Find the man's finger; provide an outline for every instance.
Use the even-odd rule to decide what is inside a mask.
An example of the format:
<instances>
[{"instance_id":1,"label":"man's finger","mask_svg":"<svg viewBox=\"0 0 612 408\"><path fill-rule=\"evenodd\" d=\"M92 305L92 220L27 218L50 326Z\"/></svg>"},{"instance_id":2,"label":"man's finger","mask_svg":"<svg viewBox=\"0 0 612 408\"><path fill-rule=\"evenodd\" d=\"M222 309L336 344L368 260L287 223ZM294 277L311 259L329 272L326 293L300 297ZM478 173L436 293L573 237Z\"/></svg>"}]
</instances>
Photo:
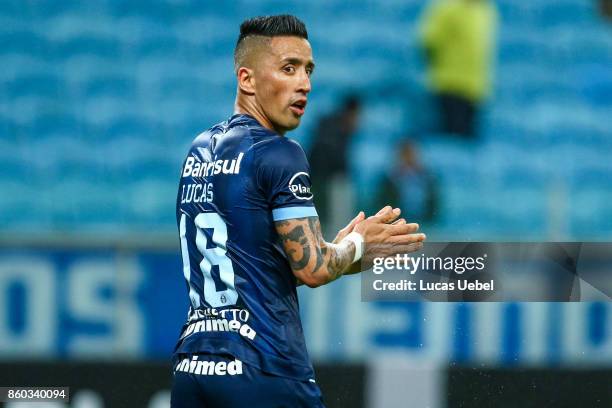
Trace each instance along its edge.
<instances>
[{"instance_id":1,"label":"man's finger","mask_svg":"<svg viewBox=\"0 0 612 408\"><path fill-rule=\"evenodd\" d=\"M401 218L397 220L392 223L392 225L406 224L406 220L403 218Z\"/></svg>"},{"instance_id":2,"label":"man's finger","mask_svg":"<svg viewBox=\"0 0 612 408\"><path fill-rule=\"evenodd\" d=\"M376 216L381 215L385 213L390 210L392 210L392 207L388 205L378 211L375 215Z\"/></svg>"},{"instance_id":3,"label":"man's finger","mask_svg":"<svg viewBox=\"0 0 612 408\"><path fill-rule=\"evenodd\" d=\"M392 210L391 211L390 206L388 211L381 213L369 218L375 221L380 223L387 224L391 223L397 219L401 213L401 211L398 207Z\"/></svg>"},{"instance_id":4,"label":"man's finger","mask_svg":"<svg viewBox=\"0 0 612 408\"><path fill-rule=\"evenodd\" d=\"M376 214L368 217L368 219L373 219L379 216L382 216L390 211L394 210L393 209L391 206L387 205L379 210Z\"/></svg>"},{"instance_id":5,"label":"man's finger","mask_svg":"<svg viewBox=\"0 0 612 408\"><path fill-rule=\"evenodd\" d=\"M361 210L353 220L352 223L353 225L359 222L364 220L366 217L365 218L365 213L362 211Z\"/></svg>"},{"instance_id":6,"label":"man's finger","mask_svg":"<svg viewBox=\"0 0 612 408\"><path fill-rule=\"evenodd\" d=\"M417 232L419 228L419 225L415 223L405 224L400 223L396 224L394 223L390 225L389 224L388 230L390 235L398 235L411 234Z\"/></svg>"},{"instance_id":7,"label":"man's finger","mask_svg":"<svg viewBox=\"0 0 612 408\"><path fill-rule=\"evenodd\" d=\"M343 230L352 230L356 224L364 220L365 218L365 213L362 211L360 211L357 215L357 216L353 218L350 222Z\"/></svg>"},{"instance_id":8,"label":"man's finger","mask_svg":"<svg viewBox=\"0 0 612 408\"><path fill-rule=\"evenodd\" d=\"M417 242L421 242L426 239L426 235L422 233L415 233L417 234L412 234L396 235L388 238L387 243L392 244L409 244Z\"/></svg>"}]
</instances>

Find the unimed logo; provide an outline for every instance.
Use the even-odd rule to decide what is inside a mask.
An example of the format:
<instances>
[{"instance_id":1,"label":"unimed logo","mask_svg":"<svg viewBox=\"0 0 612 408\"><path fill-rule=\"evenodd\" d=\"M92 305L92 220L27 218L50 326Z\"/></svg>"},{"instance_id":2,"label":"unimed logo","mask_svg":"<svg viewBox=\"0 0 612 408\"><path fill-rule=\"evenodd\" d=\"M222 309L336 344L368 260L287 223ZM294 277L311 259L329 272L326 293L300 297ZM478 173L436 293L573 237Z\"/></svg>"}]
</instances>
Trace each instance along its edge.
<instances>
[{"instance_id":1,"label":"unimed logo","mask_svg":"<svg viewBox=\"0 0 612 408\"><path fill-rule=\"evenodd\" d=\"M309 174L305 172L298 172L290 179L289 184L289 189L295 197L301 200L308 200L313 198L310 188L310 181Z\"/></svg>"},{"instance_id":2,"label":"unimed logo","mask_svg":"<svg viewBox=\"0 0 612 408\"><path fill-rule=\"evenodd\" d=\"M178 363L175 369L177 371L194 374L201 375L239 375L243 373L242 362L236 359L233 361L228 362L224 361L216 361L198 360L198 356L193 356L191 359L185 358Z\"/></svg>"}]
</instances>

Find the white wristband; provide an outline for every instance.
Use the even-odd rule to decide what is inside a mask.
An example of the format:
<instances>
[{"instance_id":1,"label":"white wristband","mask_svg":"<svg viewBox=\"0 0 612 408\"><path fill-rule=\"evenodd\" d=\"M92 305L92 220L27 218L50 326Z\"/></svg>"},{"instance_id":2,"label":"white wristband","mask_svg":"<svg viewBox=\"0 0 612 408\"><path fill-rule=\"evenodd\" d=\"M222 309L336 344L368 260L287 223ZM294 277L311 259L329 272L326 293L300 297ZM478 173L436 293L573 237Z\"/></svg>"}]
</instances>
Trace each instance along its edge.
<instances>
[{"instance_id":1,"label":"white wristband","mask_svg":"<svg viewBox=\"0 0 612 408\"><path fill-rule=\"evenodd\" d=\"M361 259L363 250L363 246L364 240L361 234L357 233L358 232L353 231L341 240L344 241L348 241L353 242L353 243L355 247L355 253L354 257L353 262L354 263Z\"/></svg>"}]
</instances>

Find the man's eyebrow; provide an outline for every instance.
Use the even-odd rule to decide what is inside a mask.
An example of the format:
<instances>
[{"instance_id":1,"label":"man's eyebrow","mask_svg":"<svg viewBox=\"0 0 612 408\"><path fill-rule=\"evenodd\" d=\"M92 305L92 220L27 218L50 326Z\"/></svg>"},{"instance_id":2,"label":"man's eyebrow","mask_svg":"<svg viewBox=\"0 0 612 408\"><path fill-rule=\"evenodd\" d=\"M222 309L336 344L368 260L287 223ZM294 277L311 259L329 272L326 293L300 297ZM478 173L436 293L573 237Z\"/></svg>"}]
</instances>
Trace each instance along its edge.
<instances>
[{"instance_id":1,"label":"man's eyebrow","mask_svg":"<svg viewBox=\"0 0 612 408\"><path fill-rule=\"evenodd\" d=\"M297 65L299 65L303 64L303 60L299 58L295 57L286 57L281 60L281 63L289 63ZM306 66L311 68L314 69L315 65L315 63L311 60L309 60L306 64Z\"/></svg>"}]
</instances>

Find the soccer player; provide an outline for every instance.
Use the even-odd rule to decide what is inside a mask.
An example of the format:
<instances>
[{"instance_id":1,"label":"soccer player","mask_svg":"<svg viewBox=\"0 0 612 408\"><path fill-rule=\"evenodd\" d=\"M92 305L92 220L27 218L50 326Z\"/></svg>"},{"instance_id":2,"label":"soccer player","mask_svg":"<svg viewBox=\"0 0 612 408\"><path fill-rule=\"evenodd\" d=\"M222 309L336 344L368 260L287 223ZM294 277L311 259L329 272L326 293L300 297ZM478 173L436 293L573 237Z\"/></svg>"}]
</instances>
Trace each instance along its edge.
<instances>
[{"instance_id":1,"label":"soccer player","mask_svg":"<svg viewBox=\"0 0 612 408\"><path fill-rule=\"evenodd\" d=\"M242 23L235 51L235 69L238 85L233 116L196 137L183 164L177 199L176 213L183 261L183 272L190 300L190 310L175 351L172 407L324 407L306 349L299 313L296 286L301 284L316 287L367 267L374 257L386 257L419 249L426 236L416 232L419 226L400 219L400 210L387 207L368 219L361 211L331 243L323 239L310 188L309 167L302 147L283 135L298 126L305 110L315 64L304 24L292 15L253 18Z\"/></svg>"}]
</instances>

